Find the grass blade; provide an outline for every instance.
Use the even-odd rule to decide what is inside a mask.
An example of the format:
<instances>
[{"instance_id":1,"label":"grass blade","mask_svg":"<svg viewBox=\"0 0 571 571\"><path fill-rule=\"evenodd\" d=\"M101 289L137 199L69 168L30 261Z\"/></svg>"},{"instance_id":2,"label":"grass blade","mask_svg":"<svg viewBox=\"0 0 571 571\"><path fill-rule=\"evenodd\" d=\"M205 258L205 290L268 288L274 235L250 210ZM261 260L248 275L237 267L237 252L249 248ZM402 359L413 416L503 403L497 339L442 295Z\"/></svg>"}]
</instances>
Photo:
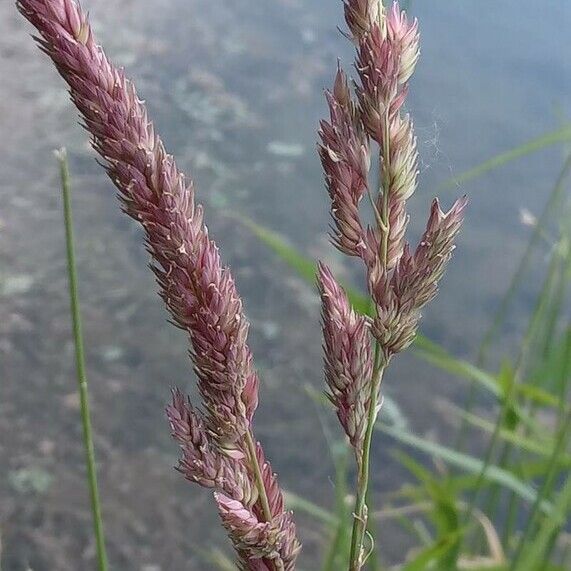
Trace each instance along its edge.
<instances>
[{"instance_id":1,"label":"grass blade","mask_svg":"<svg viewBox=\"0 0 571 571\"><path fill-rule=\"evenodd\" d=\"M568 433L571 426L571 413L568 413L566 421L560 432L559 437L552 451L551 459L546 472L543 484L540 489L529 516L527 522L524 532L519 542L512 565L512 569L517 569L519 560L522 558L523 551L532 533L539 511L539 505L544 498L549 496L555 481L558 459L564 450L568 440Z\"/></svg>"},{"instance_id":2,"label":"grass blade","mask_svg":"<svg viewBox=\"0 0 571 571\"><path fill-rule=\"evenodd\" d=\"M290 491L286 491L285 494L286 503L289 509L301 511L312 517L317 521L330 526L334 526L338 525L339 521L335 514L300 496Z\"/></svg>"},{"instance_id":3,"label":"grass blade","mask_svg":"<svg viewBox=\"0 0 571 571\"><path fill-rule=\"evenodd\" d=\"M551 457L551 448L552 442L541 440L535 440L522 435L517 431L501 428L500 431L500 438L516 446L518 449L545 457ZM450 404L445 408L464 420L470 425L480 429L488 433L492 433L496 427L494 423L472 413L469 413L454 405ZM571 468L571 456L563 451L557 459L557 464L563 467Z\"/></svg>"},{"instance_id":4,"label":"grass blade","mask_svg":"<svg viewBox=\"0 0 571 571\"><path fill-rule=\"evenodd\" d=\"M509 150L501 153L466 171L452 178L444 183L439 190L449 189L465 183L507 163L550 146L571 140L571 125L565 125L565 126L530 140L523 144Z\"/></svg>"},{"instance_id":5,"label":"grass blade","mask_svg":"<svg viewBox=\"0 0 571 571\"><path fill-rule=\"evenodd\" d=\"M441 559L446 553L452 549L457 542L461 534L459 532L455 532L438 540L435 544L421 551L414 559L403 566L401 571L424 571L430 568L430 564L434 563Z\"/></svg>"},{"instance_id":6,"label":"grass blade","mask_svg":"<svg viewBox=\"0 0 571 571\"><path fill-rule=\"evenodd\" d=\"M501 485L513 491L520 497L532 504L537 498L536 490L519 479L509 471L490 463L484 471L484 461L472 456L457 452L447 447L414 435L407 431L385 425L377 422L377 429L401 442L413 447L417 450L444 461L471 474L484 474L484 479ZM548 514L552 512L553 506L545 500L539 505L542 512Z\"/></svg>"},{"instance_id":7,"label":"grass blade","mask_svg":"<svg viewBox=\"0 0 571 571\"><path fill-rule=\"evenodd\" d=\"M571 475L568 475L564 484L554 503L555 507L551 516L544 519L540 528L534 539L524 547L523 555L518 559L513 561L510 571L540 571L545 569L544 564L547 557L550 544L554 536L566 525L567 515L571 509Z\"/></svg>"}]
</instances>

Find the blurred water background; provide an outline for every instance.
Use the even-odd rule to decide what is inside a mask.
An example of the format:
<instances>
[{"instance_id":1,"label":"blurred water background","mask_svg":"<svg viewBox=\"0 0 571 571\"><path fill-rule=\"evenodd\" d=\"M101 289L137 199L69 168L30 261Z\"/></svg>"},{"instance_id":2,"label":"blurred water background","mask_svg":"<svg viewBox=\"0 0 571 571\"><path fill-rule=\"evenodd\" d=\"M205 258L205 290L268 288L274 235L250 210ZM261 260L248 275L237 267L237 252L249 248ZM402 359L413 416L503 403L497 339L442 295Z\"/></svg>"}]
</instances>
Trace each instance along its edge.
<instances>
[{"instance_id":1,"label":"blurred water background","mask_svg":"<svg viewBox=\"0 0 571 571\"><path fill-rule=\"evenodd\" d=\"M183 335L168 324L149 271L139 229L119 212L112 186L96 163L59 77L33 44L11 1L0 5L0 397L0 527L3 571L75 569L93 564L94 553L85 485L68 308L61 206L54 149L66 146L70 155L83 312L101 484L112 565L114 569L150 571L211 568L203 557L210 545L228 549L208 493L186 484L171 468L177 458L163 412L172 384L194 391ZM252 322L251 341L263 382L256 431L286 488L326 506L332 497L331 466L316 410L304 387L321 387L321 345L316 294L227 212L239 212L279 232L308 255L326 259L343 278L359 283L360 269L339 256L327 242L328 205L315 148L317 121L326 113L322 90L330 85L338 56L347 70L352 65L352 47L335 29L342 21L341 3L335 0L219 0L84 0L99 38L113 61L127 68L178 165L194 176L210 229L235 275ZM450 177L502 151L558 127L571 111L571 55L568 41L571 5L567 0L505 0L501 2L417 0L410 7L422 26L422 58L412 84L409 107L415 119L421 154L421 186L410 204L413 239L420 234L431 198ZM470 210L457 252L437 299L425 312L422 331L456 355L472 358L522 253L531 228L521 223L521 211L538 214L554 183L563 158L561 146L553 146L468 183L439 192L445 206L462 193L470 194ZM467 387L409 355L398 358L387 379L386 390L417 432L445 441L451 425L441 406L444 400L462 401ZM497 360L516 343L538 284L530 278L516 298L494 354ZM404 475L390 453L396 444L381 438L376 441L374 475L378 506ZM304 569L315 569L320 547L319 527L300 514ZM399 531L388 528L380 540L388 560L399 555ZM545 270L538 258L537 277Z\"/></svg>"}]
</instances>

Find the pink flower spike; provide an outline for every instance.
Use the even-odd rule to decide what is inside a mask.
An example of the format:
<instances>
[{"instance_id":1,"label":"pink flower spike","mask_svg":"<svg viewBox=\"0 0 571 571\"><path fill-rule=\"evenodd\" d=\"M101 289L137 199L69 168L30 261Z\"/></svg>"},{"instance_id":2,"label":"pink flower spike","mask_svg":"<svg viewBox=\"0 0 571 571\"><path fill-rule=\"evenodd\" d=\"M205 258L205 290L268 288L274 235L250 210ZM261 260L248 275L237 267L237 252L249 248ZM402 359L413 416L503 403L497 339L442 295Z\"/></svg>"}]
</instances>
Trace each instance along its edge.
<instances>
[{"instance_id":1,"label":"pink flower spike","mask_svg":"<svg viewBox=\"0 0 571 571\"><path fill-rule=\"evenodd\" d=\"M324 342L324 360L325 378L328 388L327 396L335 406L338 418L357 454L359 456L366 426L366 416L370 399L370 384L372 379L373 359L368 320L363 316L357 315L350 307L346 294L335 280L328 267L320 263L318 269L318 285L322 302L322 318Z\"/></svg>"}]
</instances>

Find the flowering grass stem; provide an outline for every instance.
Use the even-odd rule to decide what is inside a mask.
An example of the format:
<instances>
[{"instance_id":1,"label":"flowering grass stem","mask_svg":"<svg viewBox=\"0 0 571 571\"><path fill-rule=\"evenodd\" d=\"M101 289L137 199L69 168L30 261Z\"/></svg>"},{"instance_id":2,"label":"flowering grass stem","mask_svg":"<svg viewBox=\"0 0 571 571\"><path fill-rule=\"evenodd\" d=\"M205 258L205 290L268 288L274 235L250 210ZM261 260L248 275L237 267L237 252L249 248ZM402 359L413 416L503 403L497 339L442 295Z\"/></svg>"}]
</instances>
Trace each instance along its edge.
<instances>
[{"instance_id":1,"label":"flowering grass stem","mask_svg":"<svg viewBox=\"0 0 571 571\"><path fill-rule=\"evenodd\" d=\"M83 441L94 531L98 564L99 571L107 571L108 567L101 506L98 489L94 446L89 404L88 386L85 362L85 356L80 311L78 288L78 282L75 255L70 180L68 163L65 149L61 149L56 154L59 163L64 215L68 277L70 304L75 350L75 356L77 377L83 433Z\"/></svg>"},{"instance_id":2,"label":"flowering grass stem","mask_svg":"<svg viewBox=\"0 0 571 571\"><path fill-rule=\"evenodd\" d=\"M369 555L363 547L367 531L368 509L367 504L372 436L381 402L380 390L384 371L392 356L406 349L415 337L422 309L436 295L438 282L454 249L454 240L461 226L466 199L457 200L449 212L442 211L437 200L433 201L425 232L416 248L411 247L405 236L409 219L405 203L415 192L419 173L417 147L411 116L402 109L408 92L408 82L420 57L417 20L410 20L396 1L387 9L379 0L345 0L344 9L349 38L355 43L357 80L350 81L339 64L331 92L326 92L330 118L321 122L319 151L326 185L331 201L332 243L344 254L361 259L364 264L372 307L369 317L358 312L327 266L318 264L318 286L321 295L325 378L328 397L335 407L338 418L354 450L358 473L351 536L350 571L360 571ZM369 176L373 149L378 153L379 179L376 197L369 189ZM375 225L367 225L360 212L360 200L367 195L373 207Z\"/></svg>"}]
</instances>

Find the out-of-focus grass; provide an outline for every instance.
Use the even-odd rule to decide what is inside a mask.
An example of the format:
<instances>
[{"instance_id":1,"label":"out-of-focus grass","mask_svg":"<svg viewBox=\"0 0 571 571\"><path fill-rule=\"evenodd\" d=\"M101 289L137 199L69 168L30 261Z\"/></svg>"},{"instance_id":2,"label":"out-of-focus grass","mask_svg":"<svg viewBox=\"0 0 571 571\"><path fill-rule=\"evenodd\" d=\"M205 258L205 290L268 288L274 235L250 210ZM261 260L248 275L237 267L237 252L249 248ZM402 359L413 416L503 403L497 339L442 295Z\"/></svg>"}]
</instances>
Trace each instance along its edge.
<instances>
[{"instance_id":1,"label":"out-of-focus grass","mask_svg":"<svg viewBox=\"0 0 571 571\"><path fill-rule=\"evenodd\" d=\"M412 433L409 428L378 422L378 430L413 451L416 457L401 453L398 458L417 480L417 485L401 490L403 499L415 506L423 506L420 525L418 512L411 520L405 508L399 518L400 524L417 538L420 547L404 556L400 571L469 569L507 571L562 571L568 567L569 551L563 548L559 538L569 525L571 510L571 483L568 475L571 465L571 406L569 402L569 386L571 382L571 324L569 318L568 294L571 281L571 203L567 183L571 162L571 156L564 163L507 291L481 344L477 363L473 364L453 356L443 347L419 334L412 349L422 359L468 384L470 396L465 408L449 406L449 410L460 420L459 434L452 447L430 441ZM513 299L529 272L536 270L532 263L546 235L551 241L551 247L538 253L549 258L548 268L518 351L512 356L505 356L502 367L496 372L485 367L489 348L501 348L500 332ZM571 126L565 126L498 155L445 183L442 188L449 188L473 179L526 155L549 146L571 140ZM330 512L299 498L293 502L296 508L322 521L331 540L326 550L324 571L341 568L346 547L339 537L343 519L347 519L347 505L337 497L335 510ZM278 234L250 220L240 218L250 230L310 285L315 281L315 262L302 254ZM345 285L355 310L366 314L372 311L367 297L355 288ZM474 434L478 439L489 438L487 449L481 459L464 451ZM488 414L477 414L472 410L482 390L497 403ZM345 491L347 486L346 464L334 461L337 484ZM445 477L434 471L434 464L447 467ZM421 465L415 458L424 456L433 461ZM381 569L377 559L371 570ZM559 228L557 234L552 236L552 226Z\"/></svg>"}]
</instances>

